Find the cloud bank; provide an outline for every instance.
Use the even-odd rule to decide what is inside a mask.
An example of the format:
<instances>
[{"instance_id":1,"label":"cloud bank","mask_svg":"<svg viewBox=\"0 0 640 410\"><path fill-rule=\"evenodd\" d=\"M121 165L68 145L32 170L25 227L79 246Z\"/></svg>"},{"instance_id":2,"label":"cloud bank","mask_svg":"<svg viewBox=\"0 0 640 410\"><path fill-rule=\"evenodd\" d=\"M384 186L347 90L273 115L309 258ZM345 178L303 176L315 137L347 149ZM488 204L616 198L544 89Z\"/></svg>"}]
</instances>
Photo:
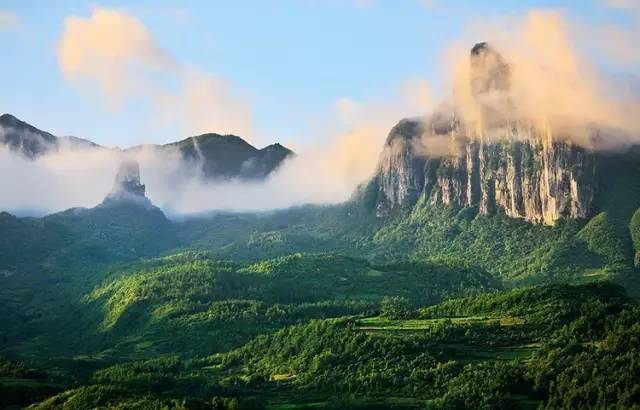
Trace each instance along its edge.
<instances>
[{"instance_id":1,"label":"cloud bank","mask_svg":"<svg viewBox=\"0 0 640 410\"><path fill-rule=\"evenodd\" d=\"M166 147L144 146L131 150L95 148L82 145L64 144L33 161L0 147L0 173L12 175L0 192L0 209L26 214L43 214L78 206L91 207L99 204L111 188L119 162L125 157L137 160L140 165L142 183L146 184L148 197L169 214L180 214L204 212L214 210L259 211L312 203L325 204L342 202L350 197L356 186L370 177L376 169L379 154L388 130L407 112L425 112L430 102L426 82L414 79L399 87L392 100L373 103L363 103L347 98L339 99L326 113L323 123L331 124L319 132L324 136L319 144L294 147L296 156L287 160L263 181L209 180L202 177L196 164L184 161L180 152Z\"/></svg>"}]
</instances>

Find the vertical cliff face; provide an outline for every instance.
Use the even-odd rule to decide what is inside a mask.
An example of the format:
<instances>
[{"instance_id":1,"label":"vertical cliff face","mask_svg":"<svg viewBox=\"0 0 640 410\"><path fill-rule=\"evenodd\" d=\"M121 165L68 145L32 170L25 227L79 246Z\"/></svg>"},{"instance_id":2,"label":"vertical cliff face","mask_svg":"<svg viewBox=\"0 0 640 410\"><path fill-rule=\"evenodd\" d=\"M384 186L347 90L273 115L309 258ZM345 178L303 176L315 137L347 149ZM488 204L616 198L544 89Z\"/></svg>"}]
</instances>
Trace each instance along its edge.
<instances>
[{"instance_id":1,"label":"vertical cliff face","mask_svg":"<svg viewBox=\"0 0 640 410\"><path fill-rule=\"evenodd\" d=\"M416 152L412 142L415 136L422 134L422 125L417 121L403 120L392 129L386 141L380 161L380 169L378 181L384 200L380 202L378 211L381 215L395 208L413 205L423 190L424 178L424 167L425 159Z\"/></svg>"},{"instance_id":2,"label":"vertical cliff face","mask_svg":"<svg viewBox=\"0 0 640 410\"><path fill-rule=\"evenodd\" d=\"M421 198L426 206L443 205L458 207L475 207L483 214L502 212L510 216L540 223L553 224L560 218L586 218L592 214L596 184L596 157L593 152L558 138L553 138L549 131L537 129L521 119L515 117L515 110L510 97L510 68L501 56L486 43L478 43L472 49L470 55L470 87L479 117L462 121L455 108L442 107L428 118L420 120L402 120L391 131L386 141L375 181L377 185L376 213L382 217L396 209L411 207Z\"/></svg>"},{"instance_id":3,"label":"vertical cliff face","mask_svg":"<svg viewBox=\"0 0 640 410\"><path fill-rule=\"evenodd\" d=\"M437 141L441 146L449 146L451 154L429 153L429 146L424 143L423 129L428 128L416 121L403 120L392 130L383 153L378 175L378 193L377 212L380 217L395 209L412 206L423 195L427 206L440 204L455 207L474 206L483 214L503 212L510 216L536 222L551 224L563 217L572 218L585 218L591 215L595 190L595 156L585 149L565 142L549 141L534 133L525 134L525 130L518 130L517 140L507 139L488 142L455 134L438 135L428 140L432 144Z\"/></svg>"}]
</instances>

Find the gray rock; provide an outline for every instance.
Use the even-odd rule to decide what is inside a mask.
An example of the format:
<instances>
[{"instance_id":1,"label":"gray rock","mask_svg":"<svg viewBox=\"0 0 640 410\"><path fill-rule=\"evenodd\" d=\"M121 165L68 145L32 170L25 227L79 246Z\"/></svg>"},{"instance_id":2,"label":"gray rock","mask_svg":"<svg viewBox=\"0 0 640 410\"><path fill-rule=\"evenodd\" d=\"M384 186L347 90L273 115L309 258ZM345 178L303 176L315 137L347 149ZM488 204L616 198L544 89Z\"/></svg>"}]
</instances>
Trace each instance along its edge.
<instances>
[{"instance_id":1,"label":"gray rock","mask_svg":"<svg viewBox=\"0 0 640 410\"><path fill-rule=\"evenodd\" d=\"M150 201L145 197L145 185L140 182L140 170L138 162L132 159L125 159L120 163L111 192L108 194L103 203L107 203L127 201L132 201L141 203L151 205Z\"/></svg>"}]
</instances>

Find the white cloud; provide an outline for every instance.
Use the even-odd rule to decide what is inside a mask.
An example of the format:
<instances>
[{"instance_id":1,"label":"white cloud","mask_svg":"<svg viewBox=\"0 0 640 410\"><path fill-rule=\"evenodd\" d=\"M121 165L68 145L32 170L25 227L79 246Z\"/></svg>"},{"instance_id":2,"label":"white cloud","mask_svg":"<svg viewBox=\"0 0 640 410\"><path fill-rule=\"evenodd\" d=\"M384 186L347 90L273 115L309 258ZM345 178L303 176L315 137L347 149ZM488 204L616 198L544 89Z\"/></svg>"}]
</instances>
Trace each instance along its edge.
<instances>
[{"instance_id":1,"label":"white cloud","mask_svg":"<svg viewBox=\"0 0 640 410\"><path fill-rule=\"evenodd\" d=\"M183 135L207 132L232 133L248 138L252 136L250 101L234 94L228 81L223 77L206 73L179 62L158 44L152 33L139 19L125 11L96 7L89 17L68 17L65 21L65 28L58 45L58 57L59 65L66 79L89 90L97 90L97 95L110 110L119 111L130 101L138 100L151 107L152 111L150 121L158 126L174 124L178 125Z\"/></svg>"}]
</instances>

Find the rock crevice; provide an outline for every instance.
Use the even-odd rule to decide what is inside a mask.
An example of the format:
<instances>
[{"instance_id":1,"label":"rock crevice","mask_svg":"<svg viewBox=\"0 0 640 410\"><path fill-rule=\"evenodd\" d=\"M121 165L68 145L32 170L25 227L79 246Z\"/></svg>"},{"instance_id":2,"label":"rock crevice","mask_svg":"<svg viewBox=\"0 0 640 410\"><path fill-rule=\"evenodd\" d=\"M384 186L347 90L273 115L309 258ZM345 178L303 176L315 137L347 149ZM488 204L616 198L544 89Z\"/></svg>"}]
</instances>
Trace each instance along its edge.
<instances>
[{"instance_id":1,"label":"rock crevice","mask_svg":"<svg viewBox=\"0 0 640 410\"><path fill-rule=\"evenodd\" d=\"M433 143L439 138L438 145L450 145L452 154L429 153L429 146L424 144L423 126L419 121L403 120L391 132L382 155L377 177L378 189L377 214L382 217L394 209L413 206L422 195L427 206L439 204L457 207L477 207L481 214L491 214L501 211L509 216L552 225L560 218L585 218L591 215L595 190L595 157L592 152L567 142L547 140L532 129L516 131L517 139L509 138L486 141L480 138L459 136L452 126L451 133L431 137L428 142Z\"/></svg>"}]
</instances>

